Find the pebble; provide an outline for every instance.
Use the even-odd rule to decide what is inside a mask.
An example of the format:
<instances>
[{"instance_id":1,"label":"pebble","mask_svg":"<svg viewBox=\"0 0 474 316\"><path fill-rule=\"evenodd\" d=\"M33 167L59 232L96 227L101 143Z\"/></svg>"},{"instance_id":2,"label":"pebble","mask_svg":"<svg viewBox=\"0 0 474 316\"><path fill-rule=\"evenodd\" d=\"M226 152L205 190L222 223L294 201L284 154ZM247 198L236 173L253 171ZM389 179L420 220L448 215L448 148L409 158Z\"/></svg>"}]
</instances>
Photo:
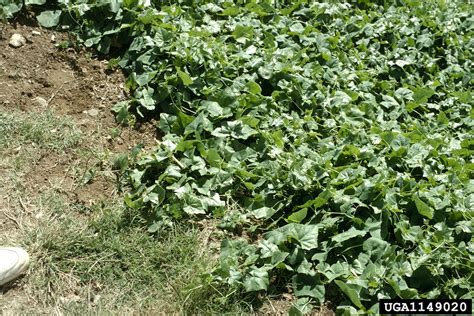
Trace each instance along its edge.
<instances>
[{"instance_id":1,"label":"pebble","mask_svg":"<svg viewBox=\"0 0 474 316\"><path fill-rule=\"evenodd\" d=\"M50 37L51 41L51 42L55 42L56 40L56 36L55 35L51 35L51 39Z\"/></svg>"},{"instance_id":2,"label":"pebble","mask_svg":"<svg viewBox=\"0 0 474 316\"><path fill-rule=\"evenodd\" d=\"M98 116L100 112L99 111L98 109L92 109L86 112L91 116L94 117Z\"/></svg>"},{"instance_id":3,"label":"pebble","mask_svg":"<svg viewBox=\"0 0 474 316\"><path fill-rule=\"evenodd\" d=\"M32 33L32 35L36 35L37 36L41 35L41 32L34 30L30 33Z\"/></svg>"},{"instance_id":4,"label":"pebble","mask_svg":"<svg viewBox=\"0 0 474 316\"><path fill-rule=\"evenodd\" d=\"M41 97L35 97L35 98L31 100L36 103L38 105L43 107L47 107L48 105L48 101Z\"/></svg>"},{"instance_id":5,"label":"pebble","mask_svg":"<svg viewBox=\"0 0 474 316\"><path fill-rule=\"evenodd\" d=\"M9 42L9 45L15 48L18 48L26 44L26 39L20 34L16 33L12 35Z\"/></svg>"}]
</instances>

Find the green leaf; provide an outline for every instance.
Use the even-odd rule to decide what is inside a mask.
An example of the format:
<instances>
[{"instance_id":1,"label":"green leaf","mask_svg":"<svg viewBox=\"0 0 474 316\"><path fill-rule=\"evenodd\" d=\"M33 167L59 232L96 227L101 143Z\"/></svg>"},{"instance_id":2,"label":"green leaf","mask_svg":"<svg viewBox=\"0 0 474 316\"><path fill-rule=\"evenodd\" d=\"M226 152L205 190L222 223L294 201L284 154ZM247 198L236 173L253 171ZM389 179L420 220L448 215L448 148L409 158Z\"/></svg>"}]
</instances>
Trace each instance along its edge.
<instances>
[{"instance_id":1,"label":"green leaf","mask_svg":"<svg viewBox=\"0 0 474 316\"><path fill-rule=\"evenodd\" d=\"M298 208L307 208L312 206L317 209L323 206L328 203L328 202L332 197L333 195L331 191L327 190L326 190L319 194L317 198L313 200L310 200L303 204L298 206Z\"/></svg>"},{"instance_id":2,"label":"green leaf","mask_svg":"<svg viewBox=\"0 0 474 316\"><path fill-rule=\"evenodd\" d=\"M359 298L359 293L356 286L349 284L346 283L340 280L335 280L336 285L340 288L343 293L350 299L353 304L359 308L363 308L363 306Z\"/></svg>"},{"instance_id":3,"label":"green leaf","mask_svg":"<svg viewBox=\"0 0 474 316\"><path fill-rule=\"evenodd\" d=\"M260 86L256 82L252 81L251 81L246 84L246 85L250 92L254 94L261 94L262 90Z\"/></svg>"},{"instance_id":4,"label":"green leaf","mask_svg":"<svg viewBox=\"0 0 474 316\"><path fill-rule=\"evenodd\" d=\"M253 27L247 26L237 25L232 33L232 36L236 39L238 39L242 37L250 38L253 34Z\"/></svg>"},{"instance_id":5,"label":"green leaf","mask_svg":"<svg viewBox=\"0 0 474 316\"><path fill-rule=\"evenodd\" d=\"M364 236L365 236L367 232L365 231L358 230L354 228L352 228L347 231L336 235L331 238L334 241L339 243L350 239L355 237Z\"/></svg>"},{"instance_id":6,"label":"green leaf","mask_svg":"<svg viewBox=\"0 0 474 316\"><path fill-rule=\"evenodd\" d=\"M309 250L314 249L318 247L318 225L299 224L291 223L286 225L275 230L267 232L264 237L274 244L279 245L285 242L290 241L296 241L302 249Z\"/></svg>"},{"instance_id":7,"label":"green leaf","mask_svg":"<svg viewBox=\"0 0 474 316\"><path fill-rule=\"evenodd\" d=\"M214 167L221 167L221 165L223 161L217 150L213 149L210 149L207 153L207 157L206 157L210 165Z\"/></svg>"},{"instance_id":8,"label":"green leaf","mask_svg":"<svg viewBox=\"0 0 474 316\"><path fill-rule=\"evenodd\" d=\"M311 299L307 297L302 297L304 298L299 298L291 307L289 311L289 316L300 316L309 314L313 310L313 306L311 303Z\"/></svg>"},{"instance_id":9,"label":"green leaf","mask_svg":"<svg viewBox=\"0 0 474 316\"><path fill-rule=\"evenodd\" d=\"M309 250L314 249L318 247L318 226L316 225L291 224L290 225L289 236L293 237L297 241L298 241L302 249Z\"/></svg>"},{"instance_id":10,"label":"green leaf","mask_svg":"<svg viewBox=\"0 0 474 316\"><path fill-rule=\"evenodd\" d=\"M155 104L156 102L154 97L153 96L154 92L153 88L149 87L147 87L136 91L135 96L140 104L142 106L148 110L154 110L155 108Z\"/></svg>"},{"instance_id":11,"label":"green leaf","mask_svg":"<svg viewBox=\"0 0 474 316\"><path fill-rule=\"evenodd\" d=\"M13 15L20 11L22 7L22 4L18 3L19 4L11 2L13 1L7 0L2 0L4 1L0 1L0 21L13 17Z\"/></svg>"},{"instance_id":12,"label":"green leaf","mask_svg":"<svg viewBox=\"0 0 474 316\"><path fill-rule=\"evenodd\" d=\"M384 255L387 250L389 246L388 242L385 241L381 239L373 237L370 237L370 238L363 242L363 250L365 251L370 255L371 255L374 260L378 260L379 259Z\"/></svg>"},{"instance_id":13,"label":"green leaf","mask_svg":"<svg viewBox=\"0 0 474 316\"><path fill-rule=\"evenodd\" d=\"M236 6L232 6L227 8L220 14L227 16L235 16L239 14L240 12L240 7Z\"/></svg>"},{"instance_id":14,"label":"green leaf","mask_svg":"<svg viewBox=\"0 0 474 316\"><path fill-rule=\"evenodd\" d=\"M433 95L434 95L435 91L429 88L415 88L414 91L413 98L416 103L423 103L427 102L429 98Z\"/></svg>"},{"instance_id":15,"label":"green leaf","mask_svg":"<svg viewBox=\"0 0 474 316\"><path fill-rule=\"evenodd\" d=\"M188 74L178 69L177 71L178 75L182 82L185 86L189 86L189 85L193 84L194 81L192 79Z\"/></svg>"},{"instance_id":16,"label":"green leaf","mask_svg":"<svg viewBox=\"0 0 474 316\"><path fill-rule=\"evenodd\" d=\"M220 127L216 129L212 132L212 135L219 138L223 138L230 137L238 139L244 139L244 140L257 133L256 131L249 126L245 124L240 120L238 121L230 121L226 122Z\"/></svg>"},{"instance_id":17,"label":"green leaf","mask_svg":"<svg viewBox=\"0 0 474 316\"><path fill-rule=\"evenodd\" d=\"M302 222L304 220L307 214L307 208L303 208L305 209L301 209L301 210L294 213L287 217L288 221L289 222L299 223Z\"/></svg>"},{"instance_id":18,"label":"green leaf","mask_svg":"<svg viewBox=\"0 0 474 316\"><path fill-rule=\"evenodd\" d=\"M201 102L201 107L212 117L225 117L229 115L227 111L222 107L220 106L218 102L205 100Z\"/></svg>"},{"instance_id":19,"label":"green leaf","mask_svg":"<svg viewBox=\"0 0 474 316\"><path fill-rule=\"evenodd\" d=\"M157 72L144 72L140 74L132 74L135 76L135 80L138 84L140 86L144 86L151 82L155 76L156 76Z\"/></svg>"},{"instance_id":20,"label":"green leaf","mask_svg":"<svg viewBox=\"0 0 474 316\"><path fill-rule=\"evenodd\" d=\"M284 145L283 132L280 130L274 131L271 135L275 143L275 144L278 148L283 149L285 144Z\"/></svg>"},{"instance_id":21,"label":"green leaf","mask_svg":"<svg viewBox=\"0 0 474 316\"><path fill-rule=\"evenodd\" d=\"M112 169L115 170L119 171L124 172L128 166L129 161L128 160L128 155L126 154L118 154L114 159L112 165Z\"/></svg>"},{"instance_id":22,"label":"green leaf","mask_svg":"<svg viewBox=\"0 0 474 316\"><path fill-rule=\"evenodd\" d=\"M277 211L273 208L266 207L263 207L256 209L251 212L252 215L256 217L254 218L260 219L264 218L267 219L271 218L276 212Z\"/></svg>"},{"instance_id":23,"label":"green leaf","mask_svg":"<svg viewBox=\"0 0 474 316\"><path fill-rule=\"evenodd\" d=\"M290 31L296 33L303 33L305 29L303 25L299 22L295 22L297 23L293 23L289 28Z\"/></svg>"},{"instance_id":24,"label":"green leaf","mask_svg":"<svg viewBox=\"0 0 474 316\"><path fill-rule=\"evenodd\" d=\"M432 219L434 215L434 210L429 205L424 202L415 194L413 194L412 197L412 199L415 203L418 213L423 216L429 219Z\"/></svg>"},{"instance_id":25,"label":"green leaf","mask_svg":"<svg viewBox=\"0 0 474 316\"><path fill-rule=\"evenodd\" d=\"M44 27L49 28L53 27L59 24L60 18L62 11L60 10L57 10L53 11L44 11L37 16L37 19L40 25Z\"/></svg>"},{"instance_id":26,"label":"green leaf","mask_svg":"<svg viewBox=\"0 0 474 316\"><path fill-rule=\"evenodd\" d=\"M130 118L129 109L129 102L125 101L122 101L117 103L112 107L112 111L116 113L116 118L119 123L123 124L127 124Z\"/></svg>"},{"instance_id":27,"label":"green leaf","mask_svg":"<svg viewBox=\"0 0 474 316\"><path fill-rule=\"evenodd\" d=\"M269 278L267 270L263 268L253 268L245 279L244 282L244 286L246 291L248 292L264 290L267 290L269 283Z\"/></svg>"},{"instance_id":28,"label":"green leaf","mask_svg":"<svg viewBox=\"0 0 474 316\"><path fill-rule=\"evenodd\" d=\"M311 276L304 274L298 274L293 277L293 281L295 292L294 292L297 297L311 297L316 300L320 304L325 303L325 287L323 283L319 279L319 277L315 276Z\"/></svg>"}]
</instances>

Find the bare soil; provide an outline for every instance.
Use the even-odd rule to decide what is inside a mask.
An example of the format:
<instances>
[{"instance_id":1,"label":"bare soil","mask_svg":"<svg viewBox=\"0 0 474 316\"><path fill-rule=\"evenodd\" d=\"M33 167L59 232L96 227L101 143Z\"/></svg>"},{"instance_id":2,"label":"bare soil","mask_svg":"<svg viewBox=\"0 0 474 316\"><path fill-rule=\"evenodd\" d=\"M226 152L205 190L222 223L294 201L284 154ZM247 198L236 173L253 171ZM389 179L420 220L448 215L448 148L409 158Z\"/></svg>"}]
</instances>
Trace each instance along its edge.
<instances>
[{"instance_id":1,"label":"bare soil","mask_svg":"<svg viewBox=\"0 0 474 316\"><path fill-rule=\"evenodd\" d=\"M58 49L55 45L68 39L66 34L20 25L4 25L3 30L3 37L0 41L0 110L5 111L21 110L27 112L42 112L48 107L58 114L72 118L84 135L81 147L92 150L105 149L115 153L125 152L138 143L153 145L152 123L143 125L140 132L130 128L122 130L119 137L114 138L110 137L110 130L118 127L110 110L113 104L128 97L123 87L124 78L121 72L108 69L107 62L92 58L83 51L78 52L73 49ZM61 179L64 192L74 198L86 202L112 195L113 187L112 181L97 179L86 186L76 187L68 169L78 157L67 154L46 153L30 170L25 178L25 182L32 184L32 192L38 192L42 187L50 185L51 179ZM13 48L7 44L12 33L21 33L27 40L27 44L19 48ZM49 102L46 107L38 101L38 97Z\"/></svg>"}]
</instances>

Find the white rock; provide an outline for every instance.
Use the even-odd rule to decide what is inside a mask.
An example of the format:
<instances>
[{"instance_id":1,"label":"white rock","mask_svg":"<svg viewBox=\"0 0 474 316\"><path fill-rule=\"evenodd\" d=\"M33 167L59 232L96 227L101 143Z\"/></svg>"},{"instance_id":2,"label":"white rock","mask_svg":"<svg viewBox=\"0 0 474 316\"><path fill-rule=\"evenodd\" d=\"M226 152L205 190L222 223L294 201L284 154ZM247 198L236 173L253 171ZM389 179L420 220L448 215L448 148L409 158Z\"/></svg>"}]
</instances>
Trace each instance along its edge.
<instances>
[{"instance_id":1,"label":"white rock","mask_svg":"<svg viewBox=\"0 0 474 316\"><path fill-rule=\"evenodd\" d=\"M56 40L56 36L55 35L51 35L51 39L50 37L51 41L51 42L55 42Z\"/></svg>"},{"instance_id":2,"label":"white rock","mask_svg":"<svg viewBox=\"0 0 474 316\"><path fill-rule=\"evenodd\" d=\"M99 111L98 109L92 109L86 112L91 116L94 117L98 116L100 112Z\"/></svg>"},{"instance_id":3,"label":"white rock","mask_svg":"<svg viewBox=\"0 0 474 316\"><path fill-rule=\"evenodd\" d=\"M32 35L36 35L37 36L41 35L41 32L34 30L30 33L32 33Z\"/></svg>"},{"instance_id":4,"label":"white rock","mask_svg":"<svg viewBox=\"0 0 474 316\"><path fill-rule=\"evenodd\" d=\"M13 47L18 48L26 44L26 39L20 34L16 33L12 35L9 42L9 45Z\"/></svg>"},{"instance_id":5,"label":"white rock","mask_svg":"<svg viewBox=\"0 0 474 316\"><path fill-rule=\"evenodd\" d=\"M47 107L48 105L48 101L41 97L35 97L35 98L31 100L36 103L38 105L43 107Z\"/></svg>"}]
</instances>

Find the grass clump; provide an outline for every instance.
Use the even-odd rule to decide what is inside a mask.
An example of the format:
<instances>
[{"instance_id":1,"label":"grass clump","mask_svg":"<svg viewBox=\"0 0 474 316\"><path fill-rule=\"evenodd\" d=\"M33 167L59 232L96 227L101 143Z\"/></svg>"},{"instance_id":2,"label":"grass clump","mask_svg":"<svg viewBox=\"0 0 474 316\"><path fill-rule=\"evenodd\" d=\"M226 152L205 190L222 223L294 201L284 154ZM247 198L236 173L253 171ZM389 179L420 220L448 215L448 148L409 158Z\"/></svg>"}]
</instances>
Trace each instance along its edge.
<instances>
[{"instance_id":1,"label":"grass clump","mask_svg":"<svg viewBox=\"0 0 474 316\"><path fill-rule=\"evenodd\" d=\"M38 113L8 112L3 111L0 115L0 149L12 148L23 145L31 144L38 148L59 151L72 147L78 144L81 138L81 133L74 125L72 120L55 115L53 111L47 110L47 111Z\"/></svg>"},{"instance_id":2,"label":"grass clump","mask_svg":"<svg viewBox=\"0 0 474 316\"><path fill-rule=\"evenodd\" d=\"M215 257L210 250L203 247L203 237L202 230L191 226L176 226L157 235L151 235L142 229L140 224L124 220L124 209L118 208L100 207L89 211L94 217L87 221L80 221L65 213L44 226L40 225L29 234L26 241L27 247L34 250L34 257L38 259L34 264L32 276L33 289L45 304L58 304L65 310L79 311L84 308L90 312L104 311L111 312L124 312L137 311L175 313L203 313L240 312L247 307L241 304L229 304L234 294L228 289L216 287L208 276L209 269L216 264Z\"/></svg>"}]
</instances>

